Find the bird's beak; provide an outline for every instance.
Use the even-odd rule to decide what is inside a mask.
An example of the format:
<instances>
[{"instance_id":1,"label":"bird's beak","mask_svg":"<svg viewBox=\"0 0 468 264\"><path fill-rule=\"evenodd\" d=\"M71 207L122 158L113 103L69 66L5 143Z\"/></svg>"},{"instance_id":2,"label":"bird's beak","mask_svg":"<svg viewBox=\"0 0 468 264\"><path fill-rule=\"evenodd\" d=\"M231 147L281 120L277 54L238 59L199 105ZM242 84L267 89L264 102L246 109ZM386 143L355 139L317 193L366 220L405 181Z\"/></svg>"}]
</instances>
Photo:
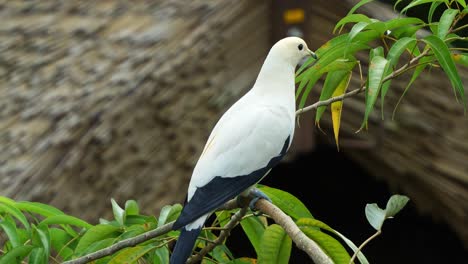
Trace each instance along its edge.
<instances>
[{"instance_id":1,"label":"bird's beak","mask_svg":"<svg viewBox=\"0 0 468 264\"><path fill-rule=\"evenodd\" d=\"M315 59L318 59L317 55L312 51L309 49L307 49L307 51L310 55L311 56Z\"/></svg>"}]
</instances>

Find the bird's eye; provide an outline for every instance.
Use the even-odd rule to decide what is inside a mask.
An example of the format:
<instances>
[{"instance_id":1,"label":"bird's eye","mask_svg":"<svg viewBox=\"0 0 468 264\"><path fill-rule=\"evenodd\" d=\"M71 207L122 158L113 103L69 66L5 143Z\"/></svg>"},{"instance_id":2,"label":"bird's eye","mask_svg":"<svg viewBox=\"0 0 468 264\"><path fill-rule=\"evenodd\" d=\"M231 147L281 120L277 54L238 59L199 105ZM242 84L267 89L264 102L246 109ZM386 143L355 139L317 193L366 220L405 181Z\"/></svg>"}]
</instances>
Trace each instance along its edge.
<instances>
[{"instance_id":1,"label":"bird's eye","mask_svg":"<svg viewBox=\"0 0 468 264\"><path fill-rule=\"evenodd\" d=\"M302 50L303 48L303 44L299 44L298 47L299 50Z\"/></svg>"}]
</instances>

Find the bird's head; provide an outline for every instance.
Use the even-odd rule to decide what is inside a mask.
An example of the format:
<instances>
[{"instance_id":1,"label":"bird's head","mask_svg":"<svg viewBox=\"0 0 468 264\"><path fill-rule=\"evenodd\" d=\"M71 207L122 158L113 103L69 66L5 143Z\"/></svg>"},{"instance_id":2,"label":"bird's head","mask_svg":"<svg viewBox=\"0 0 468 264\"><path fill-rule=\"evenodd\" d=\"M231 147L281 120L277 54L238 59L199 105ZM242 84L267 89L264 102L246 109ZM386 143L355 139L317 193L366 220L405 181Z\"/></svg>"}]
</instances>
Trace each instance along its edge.
<instances>
[{"instance_id":1,"label":"bird's head","mask_svg":"<svg viewBox=\"0 0 468 264\"><path fill-rule=\"evenodd\" d=\"M270 53L276 57L283 59L287 62L292 64L293 68L306 56L311 56L317 60L316 54L307 47L307 45L303 39L296 37L287 37L278 41L271 49Z\"/></svg>"}]
</instances>

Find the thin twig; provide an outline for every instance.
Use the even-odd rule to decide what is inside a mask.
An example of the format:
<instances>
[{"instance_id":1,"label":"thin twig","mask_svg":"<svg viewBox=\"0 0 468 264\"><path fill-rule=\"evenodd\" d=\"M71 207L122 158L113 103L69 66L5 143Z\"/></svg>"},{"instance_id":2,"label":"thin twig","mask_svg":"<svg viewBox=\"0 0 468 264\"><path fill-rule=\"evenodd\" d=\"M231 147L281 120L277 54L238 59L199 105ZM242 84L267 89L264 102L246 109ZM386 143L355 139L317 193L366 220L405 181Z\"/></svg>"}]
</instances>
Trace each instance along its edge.
<instances>
[{"instance_id":1,"label":"thin twig","mask_svg":"<svg viewBox=\"0 0 468 264\"><path fill-rule=\"evenodd\" d=\"M352 264L355 258L356 258L358 253L362 251L363 247L373 239L379 235L381 234L381 230L378 230L376 233L363 242L356 251L351 258L349 264Z\"/></svg>"},{"instance_id":2,"label":"thin twig","mask_svg":"<svg viewBox=\"0 0 468 264\"><path fill-rule=\"evenodd\" d=\"M230 232L234 227L238 225L243 216L247 213L247 208L242 208L232 216L231 220L224 226L225 230L222 231L218 237L212 242L214 243L210 243L205 247L198 253L190 258L189 259L186 263L187 264L198 263L202 260L204 256L212 250L218 245L222 244L227 237L229 236Z\"/></svg>"}]
</instances>

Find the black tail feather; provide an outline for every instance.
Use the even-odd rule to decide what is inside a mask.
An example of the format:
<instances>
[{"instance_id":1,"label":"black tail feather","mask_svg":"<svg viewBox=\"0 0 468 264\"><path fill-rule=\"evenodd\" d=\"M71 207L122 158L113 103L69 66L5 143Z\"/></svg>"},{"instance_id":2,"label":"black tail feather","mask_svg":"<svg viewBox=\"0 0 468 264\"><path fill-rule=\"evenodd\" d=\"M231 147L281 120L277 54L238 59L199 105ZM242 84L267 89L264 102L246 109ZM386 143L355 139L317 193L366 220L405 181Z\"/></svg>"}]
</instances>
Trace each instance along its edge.
<instances>
[{"instance_id":1,"label":"black tail feather","mask_svg":"<svg viewBox=\"0 0 468 264\"><path fill-rule=\"evenodd\" d=\"M188 231L183 227L174 249L170 259L170 264L185 264L187 260L190 256L192 252L196 240L201 231L202 227Z\"/></svg>"}]
</instances>

